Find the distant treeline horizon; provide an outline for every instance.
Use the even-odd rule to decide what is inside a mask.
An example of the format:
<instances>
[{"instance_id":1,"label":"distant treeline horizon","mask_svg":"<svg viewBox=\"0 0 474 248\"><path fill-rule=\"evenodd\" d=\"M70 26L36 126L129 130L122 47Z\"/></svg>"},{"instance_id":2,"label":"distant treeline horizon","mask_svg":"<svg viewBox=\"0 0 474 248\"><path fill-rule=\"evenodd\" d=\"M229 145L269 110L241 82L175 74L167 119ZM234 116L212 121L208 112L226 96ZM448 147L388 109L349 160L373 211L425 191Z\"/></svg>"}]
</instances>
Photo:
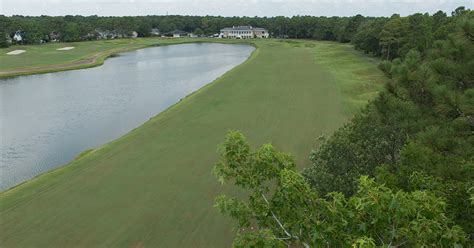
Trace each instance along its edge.
<instances>
[{"instance_id":1,"label":"distant treeline horizon","mask_svg":"<svg viewBox=\"0 0 474 248\"><path fill-rule=\"evenodd\" d=\"M401 56L413 47L404 47L404 43L411 44L407 39L425 40L417 46L422 52L432 41L445 38L452 26L452 17L469 10L464 7L459 7L448 14L441 10L431 15L418 13L404 17L395 14L390 17L366 17L359 15L348 17L326 17L300 16L286 17L282 16L272 17L232 17L210 16L182 16L178 15L154 16L139 16L111 17L70 15L62 16L0 16L0 47L5 47L11 44L34 44L45 43L53 41L68 42L95 40L101 38L96 35L97 30L112 31L118 33L120 37L128 37L134 32L140 37L152 36L152 29L158 29L162 34L176 30L180 30L206 36L213 35L219 32L221 28L243 25L266 28L273 38L309 39L341 42L345 43L350 42L354 43L356 48L380 57L391 59ZM14 37L19 31L22 37L21 41L15 40ZM410 35L414 37L406 37Z\"/></svg>"}]
</instances>

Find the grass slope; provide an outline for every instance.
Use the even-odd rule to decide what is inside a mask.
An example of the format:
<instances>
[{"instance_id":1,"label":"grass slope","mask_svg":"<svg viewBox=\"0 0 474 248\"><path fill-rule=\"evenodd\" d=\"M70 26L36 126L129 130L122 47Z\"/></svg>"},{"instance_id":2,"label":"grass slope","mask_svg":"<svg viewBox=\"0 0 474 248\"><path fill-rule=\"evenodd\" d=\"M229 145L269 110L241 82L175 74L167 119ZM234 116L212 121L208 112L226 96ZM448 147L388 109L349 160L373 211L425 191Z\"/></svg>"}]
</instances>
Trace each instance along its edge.
<instances>
[{"instance_id":1,"label":"grass slope","mask_svg":"<svg viewBox=\"0 0 474 248\"><path fill-rule=\"evenodd\" d=\"M270 141L279 149L292 153L299 164L305 167L310 149L315 146L319 134L332 132L350 117L345 108L351 95L343 93L346 85L343 77L333 74L334 70L316 63L318 52L329 49L348 49L342 45L306 41L296 42L256 41L257 49L249 60L126 135L100 148L83 154L66 166L40 176L24 184L0 194L0 245L4 247L227 247L233 237L230 223L212 207L215 195L232 189L220 186L210 171L217 158L216 147L223 139L227 129L237 129L243 131L254 146ZM354 63L371 69L377 66L355 53L345 53ZM376 70L366 70L367 78L378 78L381 73ZM327 56L327 64L339 58ZM333 67L339 68L336 62Z\"/></svg>"}]
</instances>

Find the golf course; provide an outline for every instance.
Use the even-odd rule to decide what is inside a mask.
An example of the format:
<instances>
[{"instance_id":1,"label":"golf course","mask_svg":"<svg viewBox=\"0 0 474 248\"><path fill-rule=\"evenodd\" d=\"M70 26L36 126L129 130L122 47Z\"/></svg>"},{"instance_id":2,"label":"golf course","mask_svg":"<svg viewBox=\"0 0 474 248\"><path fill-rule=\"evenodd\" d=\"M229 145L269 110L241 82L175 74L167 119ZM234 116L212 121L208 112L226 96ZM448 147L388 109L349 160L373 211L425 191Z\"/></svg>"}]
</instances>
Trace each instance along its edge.
<instances>
[{"instance_id":1,"label":"golf course","mask_svg":"<svg viewBox=\"0 0 474 248\"><path fill-rule=\"evenodd\" d=\"M277 149L293 154L299 169L309 166L309 152L318 146L318 137L330 134L340 127L381 90L386 79L377 66L379 61L357 51L349 44L322 41L262 39L250 41L256 49L246 61L120 138L103 146L84 151L67 164L0 193L0 247L230 247L234 233L230 220L223 216L213 207L215 197L221 193L236 191L231 187L219 184L211 171L218 158L217 148L228 130L240 130L254 147L271 142ZM0 77L5 77L91 67L101 65L107 57L117 53L153 46L178 44L189 42L212 42L239 43L248 41L211 39L167 39L141 38L129 39L25 46L0 49ZM27 52L17 55L5 55L9 52L21 48ZM64 51L56 49L67 46L75 49Z\"/></svg>"}]
</instances>

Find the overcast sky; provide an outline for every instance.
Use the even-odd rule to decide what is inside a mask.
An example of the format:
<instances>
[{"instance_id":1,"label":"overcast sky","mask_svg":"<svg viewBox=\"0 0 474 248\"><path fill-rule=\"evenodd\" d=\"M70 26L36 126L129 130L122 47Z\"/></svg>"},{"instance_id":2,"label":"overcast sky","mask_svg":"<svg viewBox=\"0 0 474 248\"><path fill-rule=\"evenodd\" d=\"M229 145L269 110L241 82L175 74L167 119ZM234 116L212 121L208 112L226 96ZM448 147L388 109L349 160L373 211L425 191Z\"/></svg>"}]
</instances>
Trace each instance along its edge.
<instances>
[{"instance_id":1,"label":"overcast sky","mask_svg":"<svg viewBox=\"0 0 474 248\"><path fill-rule=\"evenodd\" d=\"M136 15L163 15L167 14L186 15L210 15L233 16L275 16L282 15L286 16L301 15L326 16L351 16L357 14L368 16L389 16L395 12L405 16L417 12L426 12L433 13L440 9L450 14L457 6L464 6L473 9L474 0L0 0L0 14L9 15L69 15L67 14L111 16Z\"/></svg>"}]
</instances>

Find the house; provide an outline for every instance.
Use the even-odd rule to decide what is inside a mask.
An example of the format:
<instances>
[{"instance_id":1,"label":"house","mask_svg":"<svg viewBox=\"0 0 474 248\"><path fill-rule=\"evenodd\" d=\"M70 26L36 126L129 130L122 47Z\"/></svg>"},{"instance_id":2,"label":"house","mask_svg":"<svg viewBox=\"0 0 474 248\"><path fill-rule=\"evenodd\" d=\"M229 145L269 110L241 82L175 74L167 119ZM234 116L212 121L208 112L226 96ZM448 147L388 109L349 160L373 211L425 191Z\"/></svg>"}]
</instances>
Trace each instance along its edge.
<instances>
[{"instance_id":1,"label":"house","mask_svg":"<svg viewBox=\"0 0 474 248\"><path fill-rule=\"evenodd\" d=\"M150 34L153 36L159 36L160 34L160 30L157 28L152 28Z\"/></svg>"},{"instance_id":2,"label":"house","mask_svg":"<svg viewBox=\"0 0 474 248\"><path fill-rule=\"evenodd\" d=\"M111 39L120 38L120 35L116 34L118 33L114 31L104 30L96 29L95 31L97 39L99 40L102 39Z\"/></svg>"},{"instance_id":3,"label":"house","mask_svg":"<svg viewBox=\"0 0 474 248\"><path fill-rule=\"evenodd\" d=\"M189 33L188 36L191 38L197 38L200 36L198 35L193 33Z\"/></svg>"},{"instance_id":4,"label":"house","mask_svg":"<svg viewBox=\"0 0 474 248\"><path fill-rule=\"evenodd\" d=\"M173 38L177 38L184 37L188 36L188 33L184 31L179 30L175 30L174 32L173 30Z\"/></svg>"},{"instance_id":5,"label":"house","mask_svg":"<svg viewBox=\"0 0 474 248\"><path fill-rule=\"evenodd\" d=\"M165 36L170 37L176 38L187 37L188 35L188 33L184 31L180 30L174 30L174 31L166 33Z\"/></svg>"},{"instance_id":6,"label":"house","mask_svg":"<svg viewBox=\"0 0 474 248\"><path fill-rule=\"evenodd\" d=\"M58 32L53 31L51 32L50 33L49 38L50 42L59 42L60 40L60 33Z\"/></svg>"},{"instance_id":7,"label":"house","mask_svg":"<svg viewBox=\"0 0 474 248\"><path fill-rule=\"evenodd\" d=\"M136 31L132 31L130 35L128 36L131 38L137 38L138 37L138 33Z\"/></svg>"},{"instance_id":8,"label":"house","mask_svg":"<svg viewBox=\"0 0 474 248\"><path fill-rule=\"evenodd\" d=\"M17 42L18 43L22 42L23 38L24 32L20 30L16 31L13 37L13 41Z\"/></svg>"},{"instance_id":9,"label":"house","mask_svg":"<svg viewBox=\"0 0 474 248\"><path fill-rule=\"evenodd\" d=\"M219 38L224 38L245 39L258 38L268 38L269 34L267 30L263 28L259 28L250 26L234 26L231 28L225 28L220 30Z\"/></svg>"}]
</instances>

